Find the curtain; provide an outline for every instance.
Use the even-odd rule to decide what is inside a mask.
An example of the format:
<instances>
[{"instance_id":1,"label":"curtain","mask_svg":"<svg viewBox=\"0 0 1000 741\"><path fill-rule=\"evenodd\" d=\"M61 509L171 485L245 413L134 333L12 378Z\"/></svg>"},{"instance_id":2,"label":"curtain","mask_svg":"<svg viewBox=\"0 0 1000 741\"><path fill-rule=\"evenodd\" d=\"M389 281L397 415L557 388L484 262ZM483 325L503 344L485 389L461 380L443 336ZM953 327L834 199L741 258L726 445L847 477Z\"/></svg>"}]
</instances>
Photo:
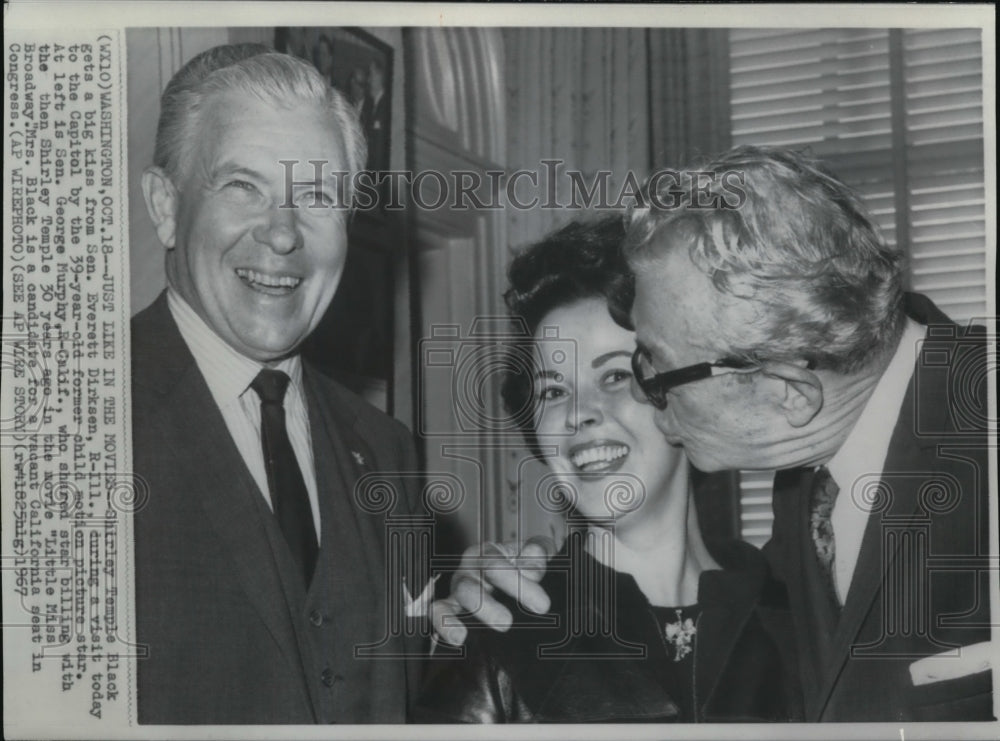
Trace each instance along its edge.
<instances>
[{"instance_id":1,"label":"curtain","mask_svg":"<svg viewBox=\"0 0 1000 741\"><path fill-rule=\"evenodd\" d=\"M600 171L611 170L607 182L610 202L614 202L624 186L630 170L640 184L649 174L648 64L647 41L644 29L586 28L508 28L503 30L505 54L508 114L507 127L507 164L509 173L522 169L538 173L540 191L544 189L548 172L542 160L561 160L563 170L579 170L585 183L592 184ZM525 209L507 208L509 244L514 249L530 243L582 213L570 208L547 208ZM559 177L556 202L567 205L571 200L566 176Z\"/></svg>"},{"instance_id":2,"label":"curtain","mask_svg":"<svg viewBox=\"0 0 1000 741\"><path fill-rule=\"evenodd\" d=\"M708 157L730 148L731 126L729 83L729 37L726 29L652 29L648 29L649 67L649 100L651 164L654 169L665 167L680 167L691 163L700 157Z\"/></svg>"}]
</instances>

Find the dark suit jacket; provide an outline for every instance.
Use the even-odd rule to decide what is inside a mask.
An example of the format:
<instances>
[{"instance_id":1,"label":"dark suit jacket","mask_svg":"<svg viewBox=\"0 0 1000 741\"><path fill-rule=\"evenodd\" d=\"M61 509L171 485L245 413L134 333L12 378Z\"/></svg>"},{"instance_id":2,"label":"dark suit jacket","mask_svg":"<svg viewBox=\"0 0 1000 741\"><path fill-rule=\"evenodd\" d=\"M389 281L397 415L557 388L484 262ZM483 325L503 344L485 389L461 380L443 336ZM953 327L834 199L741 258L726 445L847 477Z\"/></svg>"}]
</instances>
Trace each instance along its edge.
<instances>
[{"instance_id":1,"label":"dark suit jacket","mask_svg":"<svg viewBox=\"0 0 1000 741\"><path fill-rule=\"evenodd\" d=\"M785 637L791 631L784 588L769 579L763 556L748 543L731 542L711 547L723 570L704 571L699 581L698 602L701 608L691 663L694 708L681 709L682 698L674 694L669 672L674 663L664 647L663 626L631 575L611 571L583 551L571 536L568 547L552 560L541 584L553 600L548 616L528 614L507 601L517 621L508 633L499 633L470 621L466 656L437 656L431 661L415 714L417 721L441 723L467 722L490 723L539 722L564 723L601 722L738 722L802 720L802 710L793 647Z\"/></svg>"},{"instance_id":2,"label":"dark suit jacket","mask_svg":"<svg viewBox=\"0 0 1000 741\"><path fill-rule=\"evenodd\" d=\"M136 598L137 636L149 655L138 660L138 711L140 723L403 723L409 694L418 675L413 660L356 658L356 646L379 643L387 634L389 604L402 592L397 576L389 583L386 568L386 512L371 501L360 507L353 490L365 472L389 472L389 485L396 490L395 515L414 512L418 482L395 472L417 470L411 438L404 427L306 365L304 375L320 502L322 547L310 591L306 593L282 533L240 455L162 296L132 321L132 345L134 469L148 491L148 503L135 514ZM403 654L402 639L393 637L380 650Z\"/></svg>"},{"instance_id":3,"label":"dark suit jacket","mask_svg":"<svg viewBox=\"0 0 1000 741\"><path fill-rule=\"evenodd\" d=\"M985 384L985 334L957 327L925 297L910 294L906 298L907 315L929 327L893 433L881 480L884 486L867 524L849 593L839 614L818 568L808 524L810 472L780 472L775 478L773 538L764 548L776 573L786 581L795 618L808 721L986 720L993 717L990 672L914 687L909 670L910 663L924 657L990 639L988 503ZM850 496L851 482L839 482L842 496Z\"/></svg>"}]
</instances>

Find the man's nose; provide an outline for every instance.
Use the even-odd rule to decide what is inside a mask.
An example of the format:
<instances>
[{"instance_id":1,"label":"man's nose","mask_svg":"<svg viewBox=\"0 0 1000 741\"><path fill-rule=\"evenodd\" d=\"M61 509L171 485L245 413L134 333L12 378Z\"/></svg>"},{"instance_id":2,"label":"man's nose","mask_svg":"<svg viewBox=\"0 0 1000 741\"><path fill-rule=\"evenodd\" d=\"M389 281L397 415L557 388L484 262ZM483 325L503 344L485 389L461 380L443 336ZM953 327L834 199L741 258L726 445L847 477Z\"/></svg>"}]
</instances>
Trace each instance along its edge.
<instances>
[{"instance_id":1,"label":"man's nose","mask_svg":"<svg viewBox=\"0 0 1000 741\"><path fill-rule=\"evenodd\" d=\"M268 213L265 221L253 229L252 237L259 242L267 245L278 254L288 254L302 245L302 239L296 214L296 209L274 206Z\"/></svg>"}]
</instances>

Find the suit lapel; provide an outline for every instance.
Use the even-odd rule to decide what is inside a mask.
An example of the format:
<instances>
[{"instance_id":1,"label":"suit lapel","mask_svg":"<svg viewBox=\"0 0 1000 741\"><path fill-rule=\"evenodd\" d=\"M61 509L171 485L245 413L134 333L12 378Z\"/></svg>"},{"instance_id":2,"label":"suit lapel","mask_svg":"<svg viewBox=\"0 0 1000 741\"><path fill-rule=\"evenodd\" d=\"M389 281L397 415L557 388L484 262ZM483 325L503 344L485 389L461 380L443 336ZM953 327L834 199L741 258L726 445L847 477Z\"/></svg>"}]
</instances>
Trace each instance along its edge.
<instances>
[{"instance_id":1,"label":"suit lapel","mask_svg":"<svg viewBox=\"0 0 1000 741\"><path fill-rule=\"evenodd\" d=\"M763 571L741 571L739 580L730 578L731 574L721 571L703 573L700 578L698 599L703 609L698 622L698 632L701 637L712 636L711 640L701 640L696 647L696 669L695 682L698 717L699 721L710 715L716 689L725 672L736 644L744 633L745 627L756 606L756 596L761 592L764 576Z\"/></svg>"},{"instance_id":2,"label":"suit lapel","mask_svg":"<svg viewBox=\"0 0 1000 741\"><path fill-rule=\"evenodd\" d=\"M375 584L382 574L374 568L383 562L382 553L374 547L385 539L372 528L372 522L358 511L355 493L358 480L375 460L372 451L354 428L354 420L346 405L338 403L328 383L324 383L309 366L304 364L304 378L309 409L322 522L321 567L327 570L327 577L333 576L329 571L335 569L340 579L351 577L353 582ZM334 561L344 557L350 557L350 569Z\"/></svg>"},{"instance_id":3,"label":"suit lapel","mask_svg":"<svg viewBox=\"0 0 1000 741\"><path fill-rule=\"evenodd\" d=\"M888 494L885 508L869 515L851 584L835 636L835 647L832 654L837 660L824 673L820 696L824 707L832 695L846 662L855 650L864 648L859 642L861 630L872 610L878 607L886 576L902 547L902 538L894 537L887 548L886 529L894 523L904 528L920 509L919 493L921 488L940 468L937 457L926 452L935 448L938 440L931 438L919 438L915 433L918 428L917 413L936 415L932 423L932 429L944 429L945 418L936 418L947 411L933 393L938 387L934 384L925 384L918 389L915 371L910 380L890 443L881 478ZM952 323L932 305L921 304L919 296L908 296L909 314L922 323Z\"/></svg>"},{"instance_id":4,"label":"suit lapel","mask_svg":"<svg viewBox=\"0 0 1000 741\"><path fill-rule=\"evenodd\" d=\"M873 609L886 608L879 598L883 591L886 575L899 554L903 540L897 537L887 540L887 529L895 524L904 527L918 509L918 486L911 476L893 476L898 472L928 471L928 463L917 446L899 448L897 438L908 433L900 425L895 432L890 450L898 454L887 457L882 476L883 481L890 480L890 501L886 510L872 513L868 518L857 563L868 565L864 568L856 568L834 637L833 656L836 662L824 673L821 694L826 703L831 696L845 664L851 658L854 651L865 649L860 642L861 630Z\"/></svg>"},{"instance_id":5,"label":"suit lapel","mask_svg":"<svg viewBox=\"0 0 1000 741\"><path fill-rule=\"evenodd\" d=\"M816 593L809 569L814 547L809 532L809 493L814 474L811 469L799 468L777 472L774 482L773 506L774 512L774 533L769 548L779 547L776 555L780 574L787 586L795 629L795 636L798 648L798 660L806 705L807 720L817 717L824 698L820 691L823 678L823 642L830 639L824 632L830 629L823 623L813 603Z\"/></svg>"},{"instance_id":6,"label":"suit lapel","mask_svg":"<svg viewBox=\"0 0 1000 741\"><path fill-rule=\"evenodd\" d=\"M165 295L161 295L154 310L160 329L154 336L163 346L164 363L153 369L150 377L141 380L158 389L162 396L161 413L175 437L173 444L184 453L178 460L191 459L196 462L184 476L186 488L169 494L190 497L193 506L199 507L215 530L224 549L231 558L234 579L242 588L288 661L299 668L301 663L286 601L278 598L284 591L258 506L263 496L249 472L227 428L220 412L166 305ZM197 410L197 422L192 421L192 410Z\"/></svg>"}]
</instances>

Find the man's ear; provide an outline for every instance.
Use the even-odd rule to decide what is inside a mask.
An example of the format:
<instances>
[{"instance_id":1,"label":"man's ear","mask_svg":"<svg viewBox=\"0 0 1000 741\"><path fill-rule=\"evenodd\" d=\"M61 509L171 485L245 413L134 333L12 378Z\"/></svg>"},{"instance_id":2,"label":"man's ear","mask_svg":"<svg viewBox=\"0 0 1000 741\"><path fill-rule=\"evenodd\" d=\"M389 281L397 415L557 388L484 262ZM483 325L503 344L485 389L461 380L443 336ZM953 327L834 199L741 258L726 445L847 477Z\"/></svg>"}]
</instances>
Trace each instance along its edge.
<instances>
[{"instance_id":1,"label":"man's ear","mask_svg":"<svg viewBox=\"0 0 1000 741\"><path fill-rule=\"evenodd\" d=\"M147 210L154 225L158 238L165 247L169 249L175 247L176 227L176 214L178 206L178 194L169 176L161 168L153 166L146 169L143 173L141 181L143 194Z\"/></svg>"},{"instance_id":2,"label":"man's ear","mask_svg":"<svg viewBox=\"0 0 1000 741\"><path fill-rule=\"evenodd\" d=\"M816 374L804 367L791 363L776 361L768 361L762 364L761 370L765 375L784 382L784 395L781 400L780 405L790 425L797 428L805 426L817 415L822 408L824 400L822 382Z\"/></svg>"}]
</instances>

